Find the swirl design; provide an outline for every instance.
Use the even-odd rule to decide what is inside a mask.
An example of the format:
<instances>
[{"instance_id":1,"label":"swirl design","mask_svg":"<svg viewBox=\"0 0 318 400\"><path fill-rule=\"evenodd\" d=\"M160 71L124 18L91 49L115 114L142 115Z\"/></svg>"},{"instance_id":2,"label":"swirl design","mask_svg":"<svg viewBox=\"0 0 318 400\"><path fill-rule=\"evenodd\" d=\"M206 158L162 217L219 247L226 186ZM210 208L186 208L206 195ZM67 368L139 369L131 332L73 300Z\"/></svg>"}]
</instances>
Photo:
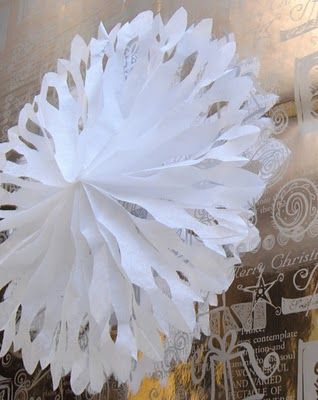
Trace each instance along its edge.
<instances>
[{"instance_id":1,"label":"swirl design","mask_svg":"<svg viewBox=\"0 0 318 400\"><path fill-rule=\"evenodd\" d=\"M177 333L174 339L174 347L179 351L180 351L184 350L189 343L189 335L181 331Z\"/></svg>"},{"instance_id":2,"label":"swirl design","mask_svg":"<svg viewBox=\"0 0 318 400\"><path fill-rule=\"evenodd\" d=\"M307 289L312 281L315 273L318 269L318 264L316 264L314 268L311 272L307 268L303 268L297 271L294 276L293 279L293 283L295 288L299 291L303 291Z\"/></svg>"},{"instance_id":3,"label":"swirl design","mask_svg":"<svg viewBox=\"0 0 318 400\"><path fill-rule=\"evenodd\" d=\"M164 354L163 366L165 371L168 372L169 370L172 366L180 361L180 358L178 352L176 348L172 346L171 346L167 348Z\"/></svg>"},{"instance_id":4,"label":"swirl design","mask_svg":"<svg viewBox=\"0 0 318 400\"><path fill-rule=\"evenodd\" d=\"M31 386L31 382L29 378L30 378L26 371L24 369L20 369L16 374L14 378L14 384L19 387L20 390L20 387L22 392L22 389L27 389Z\"/></svg>"},{"instance_id":5,"label":"swirl design","mask_svg":"<svg viewBox=\"0 0 318 400\"><path fill-rule=\"evenodd\" d=\"M8 367L12 364L13 358L11 353L10 352L5 355L5 356L1 358L1 363L3 367Z\"/></svg>"},{"instance_id":6,"label":"swirl design","mask_svg":"<svg viewBox=\"0 0 318 400\"><path fill-rule=\"evenodd\" d=\"M163 361L156 363L155 368L155 373L154 375L157 379L162 380L167 376L173 366L184 361L188 359L189 354L191 350L191 337L189 334L171 329L170 336L169 340L166 342L165 347Z\"/></svg>"},{"instance_id":7,"label":"swirl design","mask_svg":"<svg viewBox=\"0 0 318 400\"><path fill-rule=\"evenodd\" d=\"M255 153L254 159L260 163L260 169L259 173L263 180L267 183L268 187L272 186L280 180L286 171L288 166L289 151L285 144L276 140L270 139Z\"/></svg>"},{"instance_id":8,"label":"swirl design","mask_svg":"<svg viewBox=\"0 0 318 400\"><path fill-rule=\"evenodd\" d=\"M282 107L277 107L272 110L271 114L271 118L274 125L274 132L277 136L278 135L284 132L287 127L289 122L289 118L287 113L285 109Z\"/></svg>"},{"instance_id":9,"label":"swirl design","mask_svg":"<svg viewBox=\"0 0 318 400\"><path fill-rule=\"evenodd\" d=\"M318 202L318 193L316 188L310 180L304 178L300 178L292 181L283 186L275 198L273 210L273 221L278 230L286 237L297 241L303 234L309 230L317 218Z\"/></svg>"}]
</instances>

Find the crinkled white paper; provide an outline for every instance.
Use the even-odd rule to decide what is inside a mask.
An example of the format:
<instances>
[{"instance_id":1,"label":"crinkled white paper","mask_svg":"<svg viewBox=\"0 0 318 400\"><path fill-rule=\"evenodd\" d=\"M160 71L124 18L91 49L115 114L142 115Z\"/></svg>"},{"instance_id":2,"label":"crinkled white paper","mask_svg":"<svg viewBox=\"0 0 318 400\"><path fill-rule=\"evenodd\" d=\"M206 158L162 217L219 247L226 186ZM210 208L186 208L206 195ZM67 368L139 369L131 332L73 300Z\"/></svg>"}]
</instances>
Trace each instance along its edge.
<instances>
[{"instance_id":1,"label":"crinkled white paper","mask_svg":"<svg viewBox=\"0 0 318 400\"><path fill-rule=\"evenodd\" d=\"M260 174L249 167L250 160L267 138L262 132L269 122L261 116L275 103L276 97L259 92L254 85L253 66L246 63L235 63L236 43L230 38L216 39L211 37L212 20L207 19L187 29L187 12L181 8L166 25L150 12L141 13L132 22L114 28L109 34L100 26L98 39L92 39L88 47L78 35L72 43L70 60L59 60L57 72L45 74L39 95L22 109L17 126L9 130L7 142L0 144L0 219L0 231L7 231L9 236L0 246L0 285L5 291L0 307L0 328L5 332L0 356L8 351L12 342L15 350L21 349L26 370L31 373L39 361L43 368L50 364L55 389L63 375L70 373L73 392L78 394L88 388L99 393L106 378L113 374L121 383L130 381L140 362L162 362L165 336L169 337L170 327L189 334L197 334L195 302L205 309L216 302L216 294L226 290L232 281L234 265L240 262L239 249L247 248L259 235L250 221L253 215L250 205L262 195L265 185ZM191 246L180 237L178 230L193 232ZM16 161L10 161L8 154L16 153ZM207 320L202 321L201 330L206 331ZM5 190L6 184L10 184L13 190Z\"/></svg>"}]
</instances>

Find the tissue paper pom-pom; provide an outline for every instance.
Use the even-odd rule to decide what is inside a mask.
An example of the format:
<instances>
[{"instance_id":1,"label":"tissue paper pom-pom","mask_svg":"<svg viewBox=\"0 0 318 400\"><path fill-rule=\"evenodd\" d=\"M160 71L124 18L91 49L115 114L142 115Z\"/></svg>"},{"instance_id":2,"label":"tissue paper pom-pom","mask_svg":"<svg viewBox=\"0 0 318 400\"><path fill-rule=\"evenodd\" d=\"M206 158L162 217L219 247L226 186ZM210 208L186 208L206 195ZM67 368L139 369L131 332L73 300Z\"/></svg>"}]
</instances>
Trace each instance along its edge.
<instances>
[{"instance_id":1,"label":"tissue paper pom-pom","mask_svg":"<svg viewBox=\"0 0 318 400\"><path fill-rule=\"evenodd\" d=\"M0 282L3 292L0 308L0 328L5 331L0 355L5 355L13 342L15 350L21 349L25 367L31 374L39 361L43 368L50 365L55 389L63 375L70 373L72 389L77 395L89 386L92 391L100 391L106 378L113 374L120 382L128 382L140 355L154 361L163 360L163 334L169 336L170 327L192 334L196 328L195 304L215 304L216 294L226 290L232 281L234 265L239 262L239 250L255 242L258 232L249 221L253 215L249 205L264 192L264 184L256 170L249 168L251 149L268 139L262 134L266 119L260 118L275 101L275 97L258 92L248 63L236 63L235 43L230 37L219 40L211 37L212 21L207 19L188 29L186 10L180 9L167 24L150 12L141 13L132 22L116 27L108 34L101 24L98 37L87 45L78 35L72 42L70 60L59 60L56 73L48 73L44 77L39 95L22 109L17 126L9 130L7 141L0 144L0 232L8 232L8 237L0 246ZM191 247L179 236L178 230L193 232Z\"/></svg>"}]
</instances>

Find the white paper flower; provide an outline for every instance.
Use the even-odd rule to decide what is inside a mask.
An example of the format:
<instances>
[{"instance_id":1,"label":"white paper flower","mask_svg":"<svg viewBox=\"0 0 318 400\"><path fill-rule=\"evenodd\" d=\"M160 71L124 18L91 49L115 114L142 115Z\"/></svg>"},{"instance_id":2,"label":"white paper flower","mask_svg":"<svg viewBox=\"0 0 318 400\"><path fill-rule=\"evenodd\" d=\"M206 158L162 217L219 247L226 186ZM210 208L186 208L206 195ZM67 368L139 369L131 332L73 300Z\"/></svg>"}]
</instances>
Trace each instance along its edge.
<instances>
[{"instance_id":1,"label":"white paper flower","mask_svg":"<svg viewBox=\"0 0 318 400\"><path fill-rule=\"evenodd\" d=\"M141 13L131 23L115 27L108 35L101 24L98 39L92 39L88 47L78 35L72 42L70 61L59 60L57 72L45 74L39 95L21 111L17 126L9 130L7 142L0 144L0 205L0 230L10 234L0 246L0 286L5 289L0 308L0 327L4 332L1 356L8 351L13 341L15 350L21 348L26 370L32 372L40 360L42 368L50 364L55 388L63 375L71 372L71 385L75 393L80 393L89 385L92 390L100 391L106 378L112 374L121 382L127 382L140 353L151 360L160 361L163 356L162 332L168 336L170 326L185 332L194 332L196 325L195 303L215 304L216 294L226 290L232 281L234 265L239 262L239 247L257 237L257 231L249 222L253 214L248 206L264 192L264 184L257 172L248 171L248 150L258 142L265 122L260 117L275 101L275 97L258 93L247 64L235 64L235 43L231 38L211 39L212 20L205 20L187 29L187 14L181 8L166 25L150 12ZM191 247L179 237L178 229L194 232ZM265 99L266 106L259 111L259 99ZM10 161L9 155L16 154L16 161ZM7 190L4 184L10 184L12 190Z\"/></svg>"}]
</instances>

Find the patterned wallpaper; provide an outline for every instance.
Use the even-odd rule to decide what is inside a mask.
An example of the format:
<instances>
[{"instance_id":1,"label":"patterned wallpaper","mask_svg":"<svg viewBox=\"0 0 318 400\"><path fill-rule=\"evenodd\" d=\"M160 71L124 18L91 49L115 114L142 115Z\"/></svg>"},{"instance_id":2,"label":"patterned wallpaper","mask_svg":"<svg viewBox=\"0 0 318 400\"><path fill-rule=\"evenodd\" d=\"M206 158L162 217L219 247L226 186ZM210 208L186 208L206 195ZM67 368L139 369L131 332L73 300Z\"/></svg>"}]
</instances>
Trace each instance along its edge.
<instances>
[{"instance_id":1,"label":"patterned wallpaper","mask_svg":"<svg viewBox=\"0 0 318 400\"><path fill-rule=\"evenodd\" d=\"M318 398L318 139L318 127L318 2L314 0L160 0L128 0L124 3L118 0L0 0L0 140L5 140L7 129L15 124L20 108L37 93L43 73L55 68L57 58L67 57L71 39L77 32L87 39L96 33L101 18L109 28L119 21L125 21L140 11L149 8L162 12L165 19L182 4L189 10L191 22L212 15L215 20L215 31L222 34L234 31L241 57L256 54L262 63L260 79L262 85L279 93L282 101L271 113L276 135L281 139L281 143L269 143L254 156L265 161L262 173L266 180L290 147L292 154L277 171L262 199L254 205L256 212L255 224L259 227L262 239L258 249L244 257L243 264L237 267L235 280L227 293L219 297L219 306L199 314L199 318L207 319L209 335L204 335L191 346L187 335L175 331L165 348L165 360L157 366L154 376L145 379L136 394L110 380L99 395L83 394L82 399L181 400L250 400L263 398L269 400L313 400ZM32 377L26 373L19 353L12 352L0 360L0 399L9 400L74 399L66 378L53 393L49 371L38 368Z\"/></svg>"}]
</instances>

